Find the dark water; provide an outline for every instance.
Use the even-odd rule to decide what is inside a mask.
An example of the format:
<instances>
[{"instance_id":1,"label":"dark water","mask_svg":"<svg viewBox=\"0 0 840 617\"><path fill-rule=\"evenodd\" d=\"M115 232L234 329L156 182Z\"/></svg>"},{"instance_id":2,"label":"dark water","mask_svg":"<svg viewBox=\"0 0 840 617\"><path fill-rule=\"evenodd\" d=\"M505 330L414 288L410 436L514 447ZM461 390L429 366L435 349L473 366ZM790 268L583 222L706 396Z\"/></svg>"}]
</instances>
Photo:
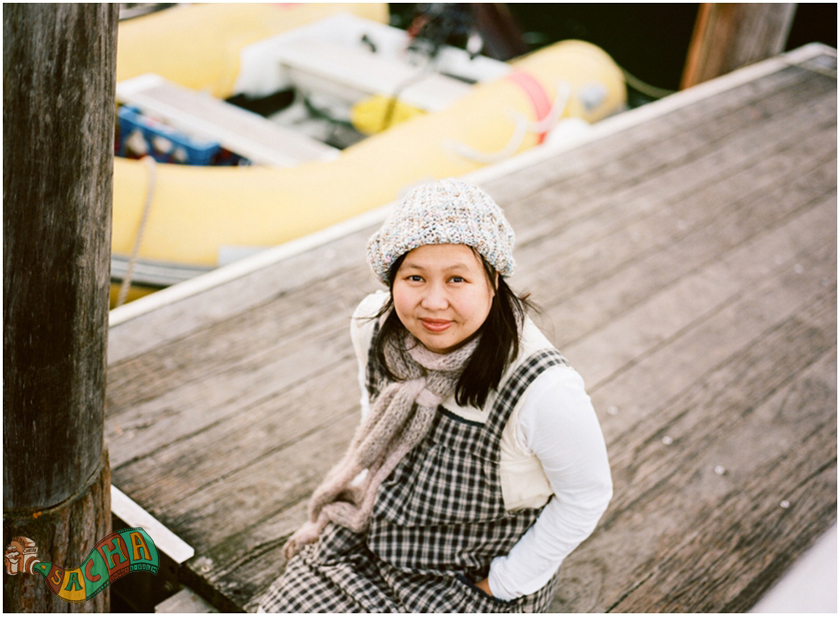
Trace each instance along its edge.
<instances>
[{"instance_id":1,"label":"dark water","mask_svg":"<svg viewBox=\"0 0 840 617\"><path fill-rule=\"evenodd\" d=\"M674 89L678 87L698 8L697 4L512 4L508 7L526 32L535 31L545 35L549 42L575 38L596 44L612 56L616 63L639 79L659 88Z\"/></svg>"}]
</instances>

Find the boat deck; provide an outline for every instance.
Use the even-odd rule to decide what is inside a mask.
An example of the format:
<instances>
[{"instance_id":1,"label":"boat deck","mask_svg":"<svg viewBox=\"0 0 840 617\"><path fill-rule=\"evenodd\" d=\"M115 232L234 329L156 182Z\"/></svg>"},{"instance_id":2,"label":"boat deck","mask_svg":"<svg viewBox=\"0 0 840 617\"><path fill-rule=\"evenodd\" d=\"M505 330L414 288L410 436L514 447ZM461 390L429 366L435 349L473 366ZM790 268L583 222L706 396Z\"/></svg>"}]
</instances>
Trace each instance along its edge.
<instances>
[{"instance_id":1,"label":"boat deck","mask_svg":"<svg viewBox=\"0 0 840 617\"><path fill-rule=\"evenodd\" d=\"M529 292L543 311L535 319L585 379L603 428L613 469L615 495L595 534L567 559L552 612L722 612L747 610L836 519L837 109L836 53L823 47L818 52L777 58L600 123L577 147L527 155L473 177L501 204L517 233L515 289ZM348 333L349 318L358 301L379 286L366 266L363 244L379 223L371 221L352 232L178 299L124 320L115 318L110 331L106 423L114 485L196 550L180 567L180 580L220 610L255 610L255 600L284 569L283 541L304 519L307 498L329 467L339 459L359 418L357 370Z\"/></svg>"}]
</instances>

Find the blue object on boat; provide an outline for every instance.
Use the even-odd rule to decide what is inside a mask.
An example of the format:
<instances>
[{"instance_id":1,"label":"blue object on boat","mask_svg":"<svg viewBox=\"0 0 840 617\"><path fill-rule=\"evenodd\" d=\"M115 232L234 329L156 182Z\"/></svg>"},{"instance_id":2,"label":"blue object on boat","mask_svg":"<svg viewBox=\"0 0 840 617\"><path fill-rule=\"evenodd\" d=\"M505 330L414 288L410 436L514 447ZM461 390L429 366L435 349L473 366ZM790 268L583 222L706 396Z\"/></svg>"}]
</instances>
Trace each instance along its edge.
<instances>
[{"instance_id":1,"label":"blue object on boat","mask_svg":"<svg viewBox=\"0 0 840 617\"><path fill-rule=\"evenodd\" d=\"M118 110L119 128L119 140L116 155L126 158L141 158L149 154L158 162L205 166L213 164L215 159L222 149L218 142L193 138L161 122L143 115L137 107L123 106Z\"/></svg>"}]
</instances>

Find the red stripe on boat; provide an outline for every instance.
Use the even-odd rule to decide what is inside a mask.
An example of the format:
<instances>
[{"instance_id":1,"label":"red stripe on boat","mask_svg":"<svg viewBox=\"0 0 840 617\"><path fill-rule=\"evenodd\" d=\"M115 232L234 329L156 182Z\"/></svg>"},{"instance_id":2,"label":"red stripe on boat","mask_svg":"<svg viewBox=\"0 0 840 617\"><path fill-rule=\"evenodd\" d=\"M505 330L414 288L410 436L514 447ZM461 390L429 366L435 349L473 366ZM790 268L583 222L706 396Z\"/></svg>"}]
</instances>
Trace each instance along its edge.
<instances>
[{"instance_id":1,"label":"red stripe on boat","mask_svg":"<svg viewBox=\"0 0 840 617\"><path fill-rule=\"evenodd\" d=\"M522 71L516 71L509 74L508 78L518 85L527 95L531 102L538 122L543 120L547 116L551 109L551 100L543 87L534 77L527 73ZM547 132L539 134L538 143L543 143Z\"/></svg>"}]
</instances>

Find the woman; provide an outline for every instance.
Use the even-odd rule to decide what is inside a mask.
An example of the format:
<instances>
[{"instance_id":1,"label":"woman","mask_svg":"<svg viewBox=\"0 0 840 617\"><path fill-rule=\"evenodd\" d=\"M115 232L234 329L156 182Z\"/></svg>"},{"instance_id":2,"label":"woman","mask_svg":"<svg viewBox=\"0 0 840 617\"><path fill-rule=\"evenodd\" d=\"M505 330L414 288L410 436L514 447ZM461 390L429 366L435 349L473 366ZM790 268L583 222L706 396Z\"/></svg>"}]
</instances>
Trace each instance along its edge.
<instances>
[{"instance_id":1,"label":"woman","mask_svg":"<svg viewBox=\"0 0 840 617\"><path fill-rule=\"evenodd\" d=\"M499 208L485 192L451 178L412 190L368 243L368 257L375 275L391 290L366 297L353 315L351 333L360 368L363 420L341 462L333 468L311 498L308 521L286 544L287 568L262 600L261 610L287 612L531 612L546 610L554 593L559 567L566 556L591 533L613 494L603 436L582 380L525 314L527 302L510 291L505 279L513 273L513 231Z\"/></svg>"}]
</instances>

